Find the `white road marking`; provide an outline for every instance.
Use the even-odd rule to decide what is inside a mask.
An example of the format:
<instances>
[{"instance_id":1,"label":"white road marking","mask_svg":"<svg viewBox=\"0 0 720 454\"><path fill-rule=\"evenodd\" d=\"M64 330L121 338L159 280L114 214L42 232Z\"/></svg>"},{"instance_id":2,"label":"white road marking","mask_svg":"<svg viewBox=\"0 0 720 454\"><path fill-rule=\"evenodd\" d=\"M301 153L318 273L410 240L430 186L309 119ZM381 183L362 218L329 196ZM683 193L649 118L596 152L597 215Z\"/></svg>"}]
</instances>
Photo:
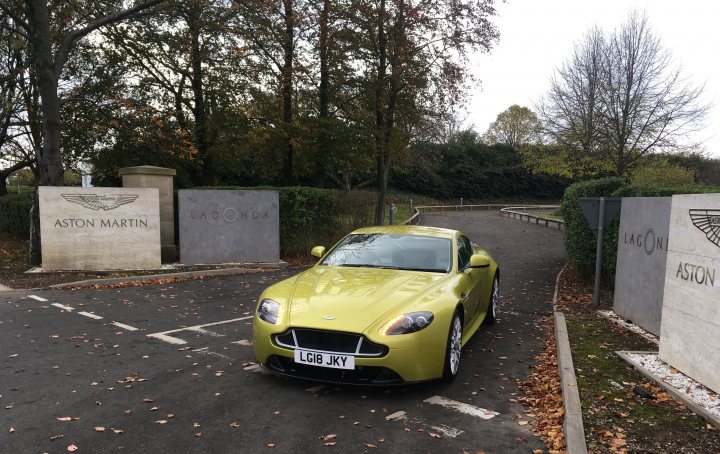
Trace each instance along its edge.
<instances>
[{"instance_id":1,"label":"white road marking","mask_svg":"<svg viewBox=\"0 0 720 454\"><path fill-rule=\"evenodd\" d=\"M103 319L103 317L95 314L83 311L81 311L77 313L80 315L81 315L94 319L98 320Z\"/></svg>"},{"instance_id":2,"label":"white road marking","mask_svg":"<svg viewBox=\"0 0 720 454\"><path fill-rule=\"evenodd\" d=\"M174 337L166 335L162 333L154 333L152 334L148 334L147 337L152 337L163 341L169 343L179 345L187 344L187 342L179 338Z\"/></svg>"},{"instance_id":3,"label":"white road marking","mask_svg":"<svg viewBox=\"0 0 720 454\"><path fill-rule=\"evenodd\" d=\"M51 305L62 309L66 311L71 312L75 309L72 307L58 303L51 303Z\"/></svg>"},{"instance_id":4,"label":"white road marking","mask_svg":"<svg viewBox=\"0 0 720 454\"><path fill-rule=\"evenodd\" d=\"M391 414L385 417L386 421L390 421L402 419L406 419L406 412L404 411L398 411L396 412Z\"/></svg>"},{"instance_id":5,"label":"white road marking","mask_svg":"<svg viewBox=\"0 0 720 454\"><path fill-rule=\"evenodd\" d=\"M252 341L241 339L243 340L231 342L231 344L236 344L244 346L251 346L253 345Z\"/></svg>"},{"instance_id":6,"label":"white road marking","mask_svg":"<svg viewBox=\"0 0 720 454\"><path fill-rule=\"evenodd\" d=\"M139 329L138 328L118 322L113 321L112 324L113 325L120 328L130 331L136 331Z\"/></svg>"},{"instance_id":7,"label":"white road marking","mask_svg":"<svg viewBox=\"0 0 720 454\"><path fill-rule=\"evenodd\" d=\"M28 295L28 297L36 300L41 302L45 302L49 300L46 299L35 295Z\"/></svg>"},{"instance_id":8,"label":"white road marking","mask_svg":"<svg viewBox=\"0 0 720 454\"><path fill-rule=\"evenodd\" d=\"M211 331L205 329L201 327L189 327L191 328L187 328L187 330L214 337L224 337L224 335Z\"/></svg>"},{"instance_id":9,"label":"white road marking","mask_svg":"<svg viewBox=\"0 0 720 454\"><path fill-rule=\"evenodd\" d=\"M203 329L209 326L213 326L245 320L253 318L253 314L248 316L232 319L209 323L180 328L156 333L148 334L147 336L159 339L172 344L182 345L187 343L187 342L179 338L167 335L170 334L185 331L192 331L200 333L218 336L223 336L223 335L206 330Z\"/></svg>"},{"instance_id":10,"label":"white road marking","mask_svg":"<svg viewBox=\"0 0 720 454\"><path fill-rule=\"evenodd\" d=\"M487 420L499 415L499 413L464 403L448 399L441 396L434 396L423 401L427 403L443 406L459 412L474 416Z\"/></svg>"},{"instance_id":11,"label":"white road marking","mask_svg":"<svg viewBox=\"0 0 720 454\"><path fill-rule=\"evenodd\" d=\"M421 418L415 418L409 419L404 411L399 411L385 417L386 420L391 421L402 421L425 426L443 435L450 438L455 438L465 432L459 429L442 424L437 425L433 425Z\"/></svg>"}]
</instances>

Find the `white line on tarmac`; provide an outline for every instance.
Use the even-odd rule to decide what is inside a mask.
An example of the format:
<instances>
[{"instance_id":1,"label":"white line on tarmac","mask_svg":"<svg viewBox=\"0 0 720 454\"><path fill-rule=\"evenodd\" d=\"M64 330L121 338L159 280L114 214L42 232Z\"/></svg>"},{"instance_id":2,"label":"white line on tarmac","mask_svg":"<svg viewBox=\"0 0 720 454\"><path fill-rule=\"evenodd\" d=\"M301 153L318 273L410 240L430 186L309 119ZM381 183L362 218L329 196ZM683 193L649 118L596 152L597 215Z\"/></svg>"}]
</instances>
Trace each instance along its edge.
<instances>
[{"instance_id":1,"label":"white line on tarmac","mask_svg":"<svg viewBox=\"0 0 720 454\"><path fill-rule=\"evenodd\" d=\"M166 335L162 333L155 333L151 334L148 334L147 337L152 337L163 341L169 343L179 345L187 344L187 342L186 341L179 338L174 337Z\"/></svg>"},{"instance_id":2,"label":"white line on tarmac","mask_svg":"<svg viewBox=\"0 0 720 454\"><path fill-rule=\"evenodd\" d=\"M478 417L487 420L499 415L499 413L464 403L448 399L441 396L434 396L424 400L424 402L443 406L465 414Z\"/></svg>"},{"instance_id":3,"label":"white line on tarmac","mask_svg":"<svg viewBox=\"0 0 720 454\"><path fill-rule=\"evenodd\" d=\"M191 328L187 328L187 330L214 337L225 337L223 336L225 335L208 330L207 330L201 327L189 327Z\"/></svg>"},{"instance_id":4,"label":"white line on tarmac","mask_svg":"<svg viewBox=\"0 0 720 454\"><path fill-rule=\"evenodd\" d=\"M49 300L46 299L35 295L28 295L28 297L36 300L41 302L45 302Z\"/></svg>"},{"instance_id":5,"label":"white line on tarmac","mask_svg":"<svg viewBox=\"0 0 720 454\"><path fill-rule=\"evenodd\" d=\"M75 309L74 308L69 306L58 303L51 303L51 305L62 309L66 311L71 312Z\"/></svg>"},{"instance_id":6,"label":"white line on tarmac","mask_svg":"<svg viewBox=\"0 0 720 454\"><path fill-rule=\"evenodd\" d=\"M398 411L384 418L388 421L402 421L425 426L432 429L436 432L438 432L447 437L454 438L464 433L462 430L442 424L436 426L429 423L422 418L415 418L409 419L405 411Z\"/></svg>"},{"instance_id":7,"label":"white line on tarmac","mask_svg":"<svg viewBox=\"0 0 720 454\"><path fill-rule=\"evenodd\" d=\"M307 392L314 394L319 392L325 388L325 385L320 385L313 387L304 390Z\"/></svg>"},{"instance_id":8,"label":"white line on tarmac","mask_svg":"<svg viewBox=\"0 0 720 454\"><path fill-rule=\"evenodd\" d=\"M81 311L77 313L80 315L81 315L94 319L98 320L103 319L103 317L95 314L83 311Z\"/></svg>"},{"instance_id":9,"label":"white line on tarmac","mask_svg":"<svg viewBox=\"0 0 720 454\"><path fill-rule=\"evenodd\" d=\"M232 344L236 344L244 346L251 346L253 345L252 341L246 340L247 339L243 339L239 341L229 342Z\"/></svg>"},{"instance_id":10,"label":"white line on tarmac","mask_svg":"<svg viewBox=\"0 0 720 454\"><path fill-rule=\"evenodd\" d=\"M174 333L184 331L192 331L210 335L223 336L223 335L202 329L209 326L213 326L245 320L253 318L253 314L249 316L215 322L180 328L156 333L148 334L147 336L159 339L169 343L179 345L186 344L187 342L179 338L167 335Z\"/></svg>"},{"instance_id":11,"label":"white line on tarmac","mask_svg":"<svg viewBox=\"0 0 720 454\"><path fill-rule=\"evenodd\" d=\"M203 328L208 326L212 326L240 321L249 319L254 317L251 315L249 316L226 320L204 324L196 325L188 327L179 328L174 330L165 331L160 334L168 334L186 330L196 328Z\"/></svg>"},{"instance_id":12,"label":"white line on tarmac","mask_svg":"<svg viewBox=\"0 0 720 454\"><path fill-rule=\"evenodd\" d=\"M118 322L113 321L112 324L113 325L120 328L130 331L136 331L139 329L138 328Z\"/></svg>"}]
</instances>

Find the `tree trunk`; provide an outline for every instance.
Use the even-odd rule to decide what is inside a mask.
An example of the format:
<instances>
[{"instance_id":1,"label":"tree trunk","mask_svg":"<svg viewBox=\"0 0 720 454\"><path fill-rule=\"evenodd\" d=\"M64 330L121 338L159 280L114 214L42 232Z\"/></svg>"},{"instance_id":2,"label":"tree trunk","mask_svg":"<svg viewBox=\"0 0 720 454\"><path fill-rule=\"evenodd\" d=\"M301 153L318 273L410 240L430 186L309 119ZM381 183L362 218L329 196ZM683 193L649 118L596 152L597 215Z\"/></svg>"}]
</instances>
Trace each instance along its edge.
<instances>
[{"instance_id":1,"label":"tree trunk","mask_svg":"<svg viewBox=\"0 0 720 454\"><path fill-rule=\"evenodd\" d=\"M39 186L62 186L64 174L61 157L61 129L59 100L57 93L57 83L59 74L54 61L50 34L49 13L46 1L42 0L29 0L26 4L31 31L31 35L34 39L32 46L32 55L33 65L36 71L39 93L42 101L41 105L42 119L42 145L38 150L37 162L39 181ZM36 188L31 209L30 248L28 260L31 265L39 265L41 261L40 247L41 243L40 236L39 203L38 193Z\"/></svg>"},{"instance_id":2,"label":"tree trunk","mask_svg":"<svg viewBox=\"0 0 720 454\"><path fill-rule=\"evenodd\" d=\"M294 0L283 0L284 8L284 14L285 30L283 46L284 60L281 77L283 108L283 117L285 140L286 140L281 181L283 185L290 185L294 183L293 168L293 161L294 155L292 125L293 118L292 103L292 92L294 29L294 17L293 4Z\"/></svg>"},{"instance_id":3,"label":"tree trunk","mask_svg":"<svg viewBox=\"0 0 720 454\"><path fill-rule=\"evenodd\" d=\"M6 180L6 176L2 174L0 174L0 196L4 196L8 194L8 192Z\"/></svg>"},{"instance_id":4,"label":"tree trunk","mask_svg":"<svg viewBox=\"0 0 720 454\"><path fill-rule=\"evenodd\" d=\"M329 69L328 54L329 20L330 0L324 0L319 21L319 49L320 71L319 94L319 117L318 152L316 163L317 182L322 188L326 173L325 164L329 149L329 136L328 132L329 124Z\"/></svg>"},{"instance_id":5,"label":"tree trunk","mask_svg":"<svg viewBox=\"0 0 720 454\"><path fill-rule=\"evenodd\" d=\"M377 184L377 201L375 217L375 225L383 225L384 221L387 184L387 152L385 138L383 130L385 124L384 111L384 105L385 101L384 90L385 79L387 68L387 40L385 32L385 17L386 15L385 0L381 0L378 16L378 62L375 91L375 105L376 121L374 137L375 142Z\"/></svg>"},{"instance_id":6,"label":"tree trunk","mask_svg":"<svg viewBox=\"0 0 720 454\"><path fill-rule=\"evenodd\" d=\"M204 185L212 186L217 184L217 176L210 148L208 136L208 122L204 96L203 78L202 55L200 40L200 17L202 13L199 3L193 3L187 19L191 42L191 66L192 70L191 85L193 92L193 114L195 122L194 131L195 143L202 166L200 182Z\"/></svg>"}]
</instances>

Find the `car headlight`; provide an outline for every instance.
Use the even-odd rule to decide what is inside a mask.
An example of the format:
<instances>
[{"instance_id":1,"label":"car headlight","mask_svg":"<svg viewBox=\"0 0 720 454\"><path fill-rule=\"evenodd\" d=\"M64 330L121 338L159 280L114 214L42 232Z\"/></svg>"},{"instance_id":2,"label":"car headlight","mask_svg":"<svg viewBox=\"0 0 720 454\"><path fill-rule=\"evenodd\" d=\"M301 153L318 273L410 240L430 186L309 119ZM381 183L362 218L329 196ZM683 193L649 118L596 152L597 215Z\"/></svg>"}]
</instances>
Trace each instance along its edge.
<instances>
[{"instance_id":1,"label":"car headlight","mask_svg":"<svg viewBox=\"0 0 720 454\"><path fill-rule=\"evenodd\" d=\"M257 314L260 319L266 322L273 324L277 324L282 317L283 311L282 306L277 302L271 299L263 299L258 307Z\"/></svg>"},{"instance_id":2,"label":"car headlight","mask_svg":"<svg viewBox=\"0 0 720 454\"><path fill-rule=\"evenodd\" d=\"M425 328L431 324L434 318L433 312L414 312L395 317L380 328L379 333L383 335L392 335L407 334L419 331Z\"/></svg>"}]
</instances>

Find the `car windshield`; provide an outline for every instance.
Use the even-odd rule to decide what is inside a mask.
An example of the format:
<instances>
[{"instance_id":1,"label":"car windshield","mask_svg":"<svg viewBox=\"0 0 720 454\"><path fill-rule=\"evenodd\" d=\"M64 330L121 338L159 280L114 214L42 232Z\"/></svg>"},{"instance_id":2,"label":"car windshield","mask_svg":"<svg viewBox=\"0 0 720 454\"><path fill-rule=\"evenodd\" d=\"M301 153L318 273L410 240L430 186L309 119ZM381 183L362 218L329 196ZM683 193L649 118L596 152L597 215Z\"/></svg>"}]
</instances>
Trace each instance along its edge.
<instances>
[{"instance_id":1,"label":"car windshield","mask_svg":"<svg viewBox=\"0 0 720 454\"><path fill-rule=\"evenodd\" d=\"M368 234L352 234L348 236L322 260L321 265L331 266L364 267L407 270L448 273L451 267L451 239L416 235L370 233Z\"/></svg>"}]
</instances>

